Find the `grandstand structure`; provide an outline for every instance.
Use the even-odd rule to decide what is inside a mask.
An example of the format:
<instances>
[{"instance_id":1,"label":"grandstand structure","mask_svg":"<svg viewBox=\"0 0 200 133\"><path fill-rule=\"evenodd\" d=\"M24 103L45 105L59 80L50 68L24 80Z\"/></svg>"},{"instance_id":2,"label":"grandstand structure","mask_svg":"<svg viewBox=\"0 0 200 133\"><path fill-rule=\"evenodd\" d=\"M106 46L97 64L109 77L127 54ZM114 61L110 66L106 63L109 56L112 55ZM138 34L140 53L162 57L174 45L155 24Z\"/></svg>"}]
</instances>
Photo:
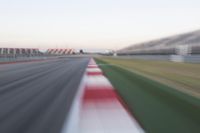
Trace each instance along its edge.
<instances>
[{"instance_id":1,"label":"grandstand structure","mask_svg":"<svg viewBox=\"0 0 200 133\"><path fill-rule=\"evenodd\" d=\"M142 43L135 44L119 50L117 52L118 55L167 55L186 54L200 54L200 30L198 30L193 32L177 35L173 36L150 41Z\"/></svg>"},{"instance_id":2,"label":"grandstand structure","mask_svg":"<svg viewBox=\"0 0 200 133\"><path fill-rule=\"evenodd\" d=\"M40 49L34 48L0 48L0 57L10 57L25 56L37 56L43 54L38 50Z\"/></svg>"},{"instance_id":3,"label":"grandstand structure","mask_svg":"<svg viewBox=\"0 0 200 133\"><path fill-rule=\"evenodd\" d=\"M73 49L68 49L64 48L66 49L48 49L46 52L47 55L66 55L75 54L75 50Z\"/></svg>"},{"instance_id":4,"label":"grandstand structure","mask_svg":"<svg viewBox=\"0 0 200 133\"><path fill-rule=\"evenodd\" d=\"M51 55L65 55L74 54L75 52L75 50L73 49L49 49L45 52L40 52L39 49L35 48L0 48L0 57L12 57L25 56L29 57L27 56L33 56L48 55L46 56Z\"/></svg>"}]
</instances>

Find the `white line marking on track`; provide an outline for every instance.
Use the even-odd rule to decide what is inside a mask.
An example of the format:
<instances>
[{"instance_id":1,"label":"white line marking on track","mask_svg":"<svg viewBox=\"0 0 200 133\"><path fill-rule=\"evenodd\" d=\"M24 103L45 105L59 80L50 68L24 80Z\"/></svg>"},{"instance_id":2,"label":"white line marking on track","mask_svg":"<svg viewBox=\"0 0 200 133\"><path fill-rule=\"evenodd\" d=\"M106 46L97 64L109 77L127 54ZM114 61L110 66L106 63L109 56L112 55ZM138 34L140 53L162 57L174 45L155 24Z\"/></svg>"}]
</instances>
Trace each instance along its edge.
<instances>
[{"instance_id":1,"label":"white line marking on track","mask_svg":"<svg viewBox=\"0 0 200 133\"><path fill-rule=\"evenodd\" d=\"M69 116L66 120L63 126L61 133L79 133L79 126L80 118L82 102L83 99L82 98L84 93L86 80L86 74L84 74L84 75L81 82L77 93L73 102L68 116Z\"/></svg>"}]
</instances>

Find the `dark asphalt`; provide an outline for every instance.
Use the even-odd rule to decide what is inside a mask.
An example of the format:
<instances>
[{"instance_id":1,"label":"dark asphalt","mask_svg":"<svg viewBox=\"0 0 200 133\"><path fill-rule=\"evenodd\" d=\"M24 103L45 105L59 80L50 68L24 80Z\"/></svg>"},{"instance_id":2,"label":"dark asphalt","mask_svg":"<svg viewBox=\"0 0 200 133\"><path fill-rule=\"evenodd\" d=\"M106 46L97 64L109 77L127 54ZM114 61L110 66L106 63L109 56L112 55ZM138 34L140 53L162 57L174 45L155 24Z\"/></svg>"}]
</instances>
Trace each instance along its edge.
<instances>
[{"instance_id":1,"label":"dark asphalt","mask_svg":"<svg viewBox=\"0 0 200 133\"><path fill-rule=\"evenodd\" d=\"M0 133L60 133L65 120L67 116L73 99L77 91L78 87L87 65L89 60L88 58L80 58L66 58L43 62L35 62L12 64L0 65Z\"/></svg>"}]
</instances>

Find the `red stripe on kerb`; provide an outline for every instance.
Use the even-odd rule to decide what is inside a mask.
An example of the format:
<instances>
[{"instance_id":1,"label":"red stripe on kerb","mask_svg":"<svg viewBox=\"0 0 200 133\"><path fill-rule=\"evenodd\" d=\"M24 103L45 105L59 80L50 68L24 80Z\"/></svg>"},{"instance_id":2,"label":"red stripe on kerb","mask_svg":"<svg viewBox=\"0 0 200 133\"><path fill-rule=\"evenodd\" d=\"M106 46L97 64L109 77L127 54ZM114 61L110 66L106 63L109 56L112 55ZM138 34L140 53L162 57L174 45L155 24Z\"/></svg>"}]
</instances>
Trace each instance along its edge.
<instances>
[{"instance_id":1,"label":"red stripe on kerb","mask_svg":"<svg viewBox=\"0 0 200 133\"><path fill-rule=\"evenodd\" d=\"M103 75L103 73L101 72L87 72L87 75L91 76L98 75Z\"/></svg>"},{"instance_id":2,"label":"red stripe on kerb","mask_svg":"<svg viewBox=\"0 0 200 133\"><path fill-rule=\"evenodd\" d=\"M86 85L85 87L85 91L88 90L94 90L92 89L96 90L98 89L105 90L113 90L114 91L112 87L113 86L96 86L90 85Z\"/></svg>"},{"instance_id":3,"label":"red stripe on kerb","mask_svg":"<svg viewBox=\"0 0 200 133\"><path fill-rule=\"evenodd\" d=\"M113 100L117 99L117 95L116 92L111 89L86 89L85 92L83 99L84 97L84 101L93 100L91 101L99 100L97 101L102 100L110 100L114 99Z\"/></svg>"}]
</instances>

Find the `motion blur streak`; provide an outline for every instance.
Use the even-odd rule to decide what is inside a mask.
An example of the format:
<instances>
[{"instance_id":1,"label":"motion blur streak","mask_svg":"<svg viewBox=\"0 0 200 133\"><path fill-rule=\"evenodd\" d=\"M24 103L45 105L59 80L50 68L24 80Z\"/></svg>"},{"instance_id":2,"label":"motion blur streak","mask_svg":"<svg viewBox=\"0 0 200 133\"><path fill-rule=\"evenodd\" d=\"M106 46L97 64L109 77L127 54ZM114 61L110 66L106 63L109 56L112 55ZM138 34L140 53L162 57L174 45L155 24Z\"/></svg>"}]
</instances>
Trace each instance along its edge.
<instances>
[{"instance_id":1,"label":"motion blur streak","mask_svg":"<svg viewBox=\"0 0 200 133\"><path fill-rule=\"evenodd\" d=\"M69 58L63 58L55 60L43 62L35 62L15 64L0 65L0 133L57 133L61 132L62 127L67 116L73 99L75 94L77 90L86 67L89 60L88 58L74 58L73 59Z\"/></svg>"}]
</instances>

